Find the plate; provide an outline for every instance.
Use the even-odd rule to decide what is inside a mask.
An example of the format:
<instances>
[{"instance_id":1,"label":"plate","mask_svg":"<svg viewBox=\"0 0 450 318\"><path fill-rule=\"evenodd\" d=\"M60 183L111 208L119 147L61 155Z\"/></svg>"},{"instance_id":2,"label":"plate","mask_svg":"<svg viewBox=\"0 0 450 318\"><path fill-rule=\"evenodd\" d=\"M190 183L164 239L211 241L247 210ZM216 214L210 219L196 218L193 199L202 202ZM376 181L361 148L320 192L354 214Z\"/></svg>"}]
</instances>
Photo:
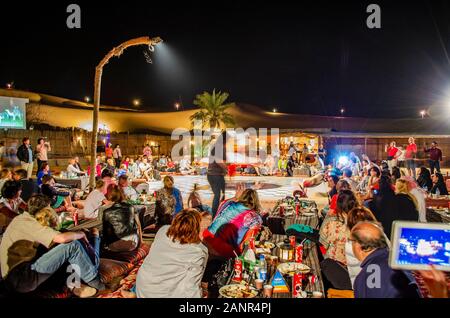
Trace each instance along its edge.
<instances>
[{"instance_id":1,"label":"plate","mask_svg":"<svg viewBox=\"0 0 450 318\"><path fill-rule=\"evenodd\" d=\"M298 263L290 262L288 263L284 263L280 264L277 268L283 275L287 275L292 276L297 272L302 272L300 273L306 274L310 272L310 267L304 264Z\"/></svg>"},{"instance_id":2,"label":"plate","mask_svg":"<svg viewBox=\"0 0 450 318\"><path fill-rule=\"evenodd\" d=\"M271 249L275 248L275 244L271 242L264 242L264 244L260 244L260 243L261 242L257 241L256 240L255 245L256 248Z\"/></svg>"},{"instance_id":3,"label":"plate","mask_svg":"<svg viewBox=\"0 0 450 318\"><path fill-rule=\"evenodd\" d=\"M226 285L219 289L219 294L224 297L227 298L255 298L258 294L257 290L251 286L249 290L247 290L247 286L240 284L232 284L230 285Z\"/></svg>"}]
</instances>

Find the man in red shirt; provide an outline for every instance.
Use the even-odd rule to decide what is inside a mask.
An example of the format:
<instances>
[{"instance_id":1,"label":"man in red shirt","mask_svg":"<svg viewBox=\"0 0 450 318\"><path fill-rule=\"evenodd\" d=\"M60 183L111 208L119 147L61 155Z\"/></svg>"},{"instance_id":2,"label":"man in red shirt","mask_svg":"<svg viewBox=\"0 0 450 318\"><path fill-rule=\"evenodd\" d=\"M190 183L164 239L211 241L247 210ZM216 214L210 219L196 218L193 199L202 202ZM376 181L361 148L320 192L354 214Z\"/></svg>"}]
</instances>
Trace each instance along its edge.
<instances>
[{"instance_id":1,"label":"man in red shirt","mask_svg":"<svg viewBox=\"0 0 450 318\"><path fill-rule=\"evenodd\" d=\"M408 140L409 143L407 147L406 146L405 159L406 167L409 175L416 179L416 173L415 160L417 153L417 146L413 137L410 137Z\"/></svg>"},{"instance_id":2,"label":"man in red shirt","mask_svg":"<svg viewBox=\"0 0 450 318\"><path fill-rule=\"evenodd\" d=\"M427 148L425 144L424 151L425 153L429 153L430 159L429 157L429 161L431 172L433 176L435 168L438 173L441 173L440 166L440 161L442 161L442 151L437 146L437 142L435 141L431 143L431 148Z\"/></svg>"},{"instance_id":3,"label":"man in red shirt","mask_svg":"<svg viewBox=\"0 0 450 318\"><path fill-rule=\"evenodd\" d=\"M397 162L399 155L400 157L401 152L396 146L396 142L394 141L393 140L390 144L390 146L386 148L386 152L388 153L387 160L389 170L392 174L392 168L397 166Z\"/></svg>"}]
</instances>

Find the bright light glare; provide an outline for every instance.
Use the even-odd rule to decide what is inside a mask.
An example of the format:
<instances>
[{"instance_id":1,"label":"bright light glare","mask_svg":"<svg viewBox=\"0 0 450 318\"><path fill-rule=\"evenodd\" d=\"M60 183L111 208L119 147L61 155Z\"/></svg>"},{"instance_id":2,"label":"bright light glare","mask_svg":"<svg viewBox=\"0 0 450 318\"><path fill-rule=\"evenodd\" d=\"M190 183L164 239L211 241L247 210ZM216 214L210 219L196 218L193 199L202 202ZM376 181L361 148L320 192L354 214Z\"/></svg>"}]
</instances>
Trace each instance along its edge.
<instances>
[{"instance_id":1,"label":"bright light glare","mask_svg":"<svg viewBox=\"0 0 450 318\"><path fill-rule=\"evenodd\" d=\"M348 164L349 160L350 159L346 156L341 156L340 158L339 156L338 162L340 165L345 166Z\"/></svg>"}]
</instances>

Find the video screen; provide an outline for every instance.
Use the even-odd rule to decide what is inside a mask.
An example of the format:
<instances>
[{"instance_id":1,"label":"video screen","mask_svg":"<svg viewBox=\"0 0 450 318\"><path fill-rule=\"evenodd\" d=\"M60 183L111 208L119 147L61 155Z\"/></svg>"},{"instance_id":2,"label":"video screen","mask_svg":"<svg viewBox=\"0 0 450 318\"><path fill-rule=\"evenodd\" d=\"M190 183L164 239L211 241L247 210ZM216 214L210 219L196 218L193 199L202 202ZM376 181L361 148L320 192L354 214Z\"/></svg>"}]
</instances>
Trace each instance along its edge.
<instances>
[{"instance_id":1,"label":"video screen","mask_svg":"<svg viewBox=\"0 0 450 318\"><path fill-rule=\"evenodd\" d=\"M396 263L400 265L429 265L450 266L450 230L432 229L402 228L400 233L399 242L399 251Z\"/></svg>"},{"instance_id":2,"label":"video screen","mask_svg":"<svg viewBox=\"0 0 450 318\"><path fill-rule=\"evenodd\" d=\"M26 129L26 104L30 100L21 98L0 97L0 129Z\"/></svg>"}]
</instances>

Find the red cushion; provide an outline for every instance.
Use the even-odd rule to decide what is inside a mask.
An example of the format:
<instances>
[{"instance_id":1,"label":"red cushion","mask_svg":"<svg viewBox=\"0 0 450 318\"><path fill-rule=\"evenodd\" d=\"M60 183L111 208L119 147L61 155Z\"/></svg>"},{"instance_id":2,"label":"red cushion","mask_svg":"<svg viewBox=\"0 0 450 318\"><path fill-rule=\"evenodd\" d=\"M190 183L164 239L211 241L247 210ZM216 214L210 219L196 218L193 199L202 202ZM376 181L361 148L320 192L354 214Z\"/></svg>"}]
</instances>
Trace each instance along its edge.
<instances>
[{"instance_id":1,"label":"red cushion","mask_svg":"<svg viewBox=\"0 0 450 318\"><path fill-rule=\"evenodd\" d=\"M125 275L131 270L133 269L134 265L126 262L116 260L101 258L100 263L99 270L99 274L102 282L107 284L107 283L111 282L114 278Z\"/></svg>"},{"instance_id":2,"label":"red cushion","mask_svg":"<svg viewBox=\"0 0 450 318\"><path fill-rule=\"evenodd\" d=\"M115 260L129 263L134 264L132 265L137 264L140 260L144 259L148 254L151 247L147 244L141 244L141 246L135 250L134 251L126 252L121 252L104 254L104 256Z\"/></svg>"}]
</instances>

